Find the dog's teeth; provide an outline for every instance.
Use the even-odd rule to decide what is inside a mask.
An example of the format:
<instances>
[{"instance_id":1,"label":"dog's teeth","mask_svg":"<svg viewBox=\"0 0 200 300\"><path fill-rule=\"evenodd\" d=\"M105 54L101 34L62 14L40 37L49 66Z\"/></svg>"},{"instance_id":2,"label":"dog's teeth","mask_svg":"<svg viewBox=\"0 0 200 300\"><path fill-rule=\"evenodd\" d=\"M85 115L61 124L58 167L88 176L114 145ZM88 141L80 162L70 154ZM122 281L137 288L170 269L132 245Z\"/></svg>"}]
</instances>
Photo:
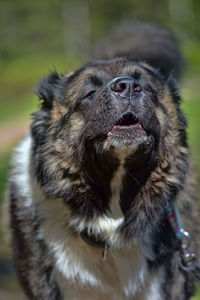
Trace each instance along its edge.
<instances>
[{"instance_id":1,"label":"dog's teeth","mask_svg":"<svg viewBox=\"0 0 200 300\"><path fill-rule=\"evenodd\" d=\"M142 129L142 127L140 123L137 123L136 126L140 129Z\"/></svg>"}]
</instances>

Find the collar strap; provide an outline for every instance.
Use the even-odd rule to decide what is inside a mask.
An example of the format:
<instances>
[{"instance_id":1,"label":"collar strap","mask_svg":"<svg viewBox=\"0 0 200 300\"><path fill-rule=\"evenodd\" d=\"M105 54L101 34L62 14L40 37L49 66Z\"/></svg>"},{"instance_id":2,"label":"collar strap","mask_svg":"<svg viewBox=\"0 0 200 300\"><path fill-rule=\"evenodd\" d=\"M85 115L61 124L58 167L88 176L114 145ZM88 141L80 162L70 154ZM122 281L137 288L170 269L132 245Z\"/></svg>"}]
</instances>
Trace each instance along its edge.
<instances>
[{"instance_id":1,"label":"collar strap","mask_svg":"<svg viewBox=\"0 0 200 300\"><path fill-rule=\"evenodd\" d=\"M185 239L183 238L187 236L188 239L191 239L189 233L188 233L184 230L180 214L179 210L176 204L175 203L171 204L167 201L166 204L166 212L169 223L177 239L180 240Z\"/></svg>"},{"instance_id":2,"label":"collar strap","mask_svg":"<svg viewBox=\"0 0 200 300\"><path fill-rule=\"evenodd\" d=\"M171 204L167 200L166 205L166 209L165 209L168 221L176 237L180 242L181 246L180 251L180 265L181 269L187 272L192 272L196 278L200 280L200 264L198 264L198 256L194 253L192 253L189 249L191 245L191 238L190 234L186 231L184 229L178 207L175 203ZM106 260L108 250L110 247L101 235L88 234L88 230L86 229L80 233L82 239L90 245L94 247L102 249L102 258Z\"/></svg>"},{"instance_id":3,"label":"collar strap","mask_svg":"<svg viewBox=\"0 0 200 300\"><path fill-rule=\"evenodd\" d=\"M180 242L180 268L186 272L192 272L196 278L196 279L200 280L200 265L198 262L198 258L197 254L191 252L189 248L190 248L192 239L191 238L190 234L186 231L184 229L178 207L175 203L171 204L167 201L166 204L166 214L170 225L176 237Z\"/></svg>"}]
</instances>

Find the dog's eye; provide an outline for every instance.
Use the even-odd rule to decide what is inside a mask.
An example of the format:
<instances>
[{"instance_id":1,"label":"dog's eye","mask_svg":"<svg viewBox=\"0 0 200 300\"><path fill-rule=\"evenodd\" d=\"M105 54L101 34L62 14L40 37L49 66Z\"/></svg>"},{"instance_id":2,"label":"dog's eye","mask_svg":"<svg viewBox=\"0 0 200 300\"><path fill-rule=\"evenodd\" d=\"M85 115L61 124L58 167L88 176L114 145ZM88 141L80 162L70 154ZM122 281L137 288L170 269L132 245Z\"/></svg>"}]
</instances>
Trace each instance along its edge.
<instances>
[{"instance_id":1,"label":"dog's eye","mask_svg":"<svg viewBox=\"0 0 200 300\"><path fill-rule=\"evenodd\" d=\"M87 98L93 95L96 91L97 90L91 90L87 92L84 98Z\"/></svg>"}]
</instances>

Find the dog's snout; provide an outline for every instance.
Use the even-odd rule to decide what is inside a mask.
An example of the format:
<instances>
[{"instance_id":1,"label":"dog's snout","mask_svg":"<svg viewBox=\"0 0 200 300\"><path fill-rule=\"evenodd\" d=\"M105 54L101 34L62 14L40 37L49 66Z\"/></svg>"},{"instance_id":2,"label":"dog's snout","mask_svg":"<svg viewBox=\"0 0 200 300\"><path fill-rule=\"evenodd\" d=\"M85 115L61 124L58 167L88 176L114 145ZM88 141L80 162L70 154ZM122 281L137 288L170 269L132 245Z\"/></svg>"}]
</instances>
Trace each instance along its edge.
<instances>
[{"instance_id":1,"label":"dog's snout","mask_svg":"<svg viewBox=\"0 0 200 300\"><path fill-rule=\"evenodd\" d=\"M127 97L135 93L140 93L142 90L141 83L140 85L139 81L131 77L119 77L112 80L112 81L110 85L111 90L116 93L120 96L123 97Z\"/></svg>"}]
</instances>

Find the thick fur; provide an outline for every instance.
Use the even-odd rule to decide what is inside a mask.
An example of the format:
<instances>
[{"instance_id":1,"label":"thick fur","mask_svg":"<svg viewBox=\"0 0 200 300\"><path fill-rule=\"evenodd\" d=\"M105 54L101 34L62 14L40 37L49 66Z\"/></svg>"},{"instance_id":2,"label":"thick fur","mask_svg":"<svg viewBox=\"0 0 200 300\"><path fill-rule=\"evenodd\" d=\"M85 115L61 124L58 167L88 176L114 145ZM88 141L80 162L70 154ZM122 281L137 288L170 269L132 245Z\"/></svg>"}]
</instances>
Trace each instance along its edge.
<instances>
[{"instance_id":1,"label":"thick fur","mask_svg":"<svg viewBox=\"0 0 200 300\"><path fill-rule=\"evenodd\" d=\"M145 61L152 65L161 71L165 76L169 76L169 74L173 74L174 77L179 78L183 70L185 63L184 59L177 45L177 41L171 33L154 25L150 25L146 23L133 23L127 21L115 26L111 31L109 35L105 37L105 39L96 44L93 51L93 56L106 59L116 56L120 57L125 56L133 58L139 61Z\"/></svg>"},{"instance_id":2,"label":"thick fur","mask_svg":"<svg viewBox=\"0 0 200 300\"><path fill-rule=\"evenodd\" d=\"M17 148L14 160L14 169L10 181L11 221L14 255L19 277L26 293L32 299L99 299L176 300L190 299L194 289L194 277L192 273L184 272L180 269L180 244L171 228L167 219L165 209L166 201L177 202L186 228L193 236L193 250L197 252L198 228L198 212L193 174L187 140L185 118L180 108L180 98L176 82L171 73L179 74L182 58L170 37L161 29L148 25L136 25L134 33L142 36L142 40L135 39L134 47L130 48L129 57L115 58L115 52L110 59L92 61L72 74L60 75L54 72L40 82L37 93L41 101L41 109L34 114L30 133ZM109 247L106 258L102 258L103 249L90 244L82 238L82 232L87 232L88 236L100 237ZM166 55L167 67L164 59L159 56L162 46L172 49L172 60ZM152 44L152 37L149 30L157 37L157 43L161 40L156 59L156 49ZM136 57L145 50L149 54L137 60L133 53L137 47ZM169 62L174 66L169 73ZM122 35L125 39L126 31Z\"/></svg>"}]
</instances>

